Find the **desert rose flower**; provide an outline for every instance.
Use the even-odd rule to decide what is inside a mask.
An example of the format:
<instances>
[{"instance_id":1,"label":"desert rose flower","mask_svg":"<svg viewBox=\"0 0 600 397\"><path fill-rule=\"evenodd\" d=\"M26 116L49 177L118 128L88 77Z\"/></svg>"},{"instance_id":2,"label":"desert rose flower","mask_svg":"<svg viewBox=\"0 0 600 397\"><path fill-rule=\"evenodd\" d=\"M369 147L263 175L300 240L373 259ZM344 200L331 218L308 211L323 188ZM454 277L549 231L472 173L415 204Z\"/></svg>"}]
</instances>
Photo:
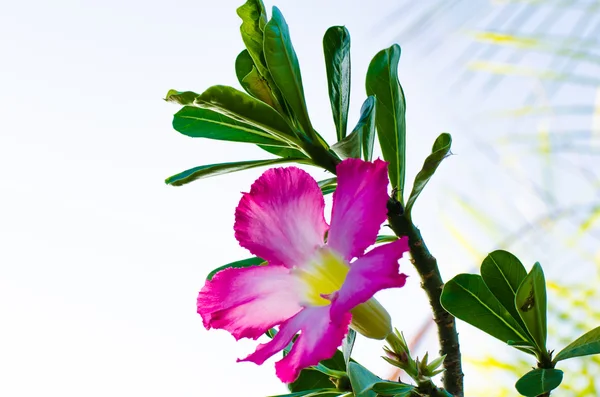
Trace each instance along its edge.
<instances>
[{"instance_id":1,"label":"desert rose flower","mask_svg":"<svg viewBox=\"0 0 600 397\"><path fill-rule=\"evenodd\" d=\"M331 226L324 219L324 199L316 181L304 171L295 167L269 169L256 180L248 193L244 193L235 213L235 236L241 246L266 261L267 265L242 268L229 268L219 272L200 291L196 306L206 328L226 329L237 339L248 338L257 339L272 327L279 326L279 331L271 341L258 346L257 350L241 361L251 361L259 365L284 348L299 334L289 354L275 364L277 376L285 383L294 382L302 369L332 357L350 327L370 338L384 339L392 330L389 314L373 297L376 292L386 288L403 287L407 276L399 272L399 260L408 249L407 238L373 248L365 254L366 249L375 243L377 234L387 215L387 163L383 161L366 162L358 159L346 159L337 166L338 185L333 197Z\"/></svg>"}]
</instances>

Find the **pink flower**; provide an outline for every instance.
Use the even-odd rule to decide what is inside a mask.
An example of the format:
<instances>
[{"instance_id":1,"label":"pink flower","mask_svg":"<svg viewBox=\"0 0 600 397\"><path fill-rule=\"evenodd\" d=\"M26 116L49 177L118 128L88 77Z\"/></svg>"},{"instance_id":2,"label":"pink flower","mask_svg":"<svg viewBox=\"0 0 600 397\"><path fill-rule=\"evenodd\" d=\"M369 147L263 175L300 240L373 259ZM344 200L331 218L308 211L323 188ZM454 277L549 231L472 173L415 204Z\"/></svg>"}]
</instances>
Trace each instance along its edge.
<instances>
[{"instance_id":1,"label":"pink flower","mask_svg":"<svg viewBox=\"0 0 600 397\"><path fill-rule=\"evenodd\" d=\"M332 357L348 331L349 326L369 337L383 339L392 331L389 315L373 297L378 290L405 285L406 275L400 274L398 261L409 248L406 238L374 248L365 254L365 250L375 242L378 231L387 214L387 163L380 160L368 162L357 159L348 159L337 165L338 185L333 197L331 225L327 225L324 216L324 198L315 180L305 172L295 167L269 169L253 184L249 193L244 193L235 213L235 235L240 245L267 261L268 265L243 268L230 268L217 273L200 291L196 306L206 328L226 329L237 339L248 338L257 339L272 327L279 325L279 333L270 341L258 346L257 350L241 361L251 361L259 365L288 345L294 336L300 333L289 354L275 364L277 376L285 383L294 382L302 369Z\"/></svg>"}]
</instances>

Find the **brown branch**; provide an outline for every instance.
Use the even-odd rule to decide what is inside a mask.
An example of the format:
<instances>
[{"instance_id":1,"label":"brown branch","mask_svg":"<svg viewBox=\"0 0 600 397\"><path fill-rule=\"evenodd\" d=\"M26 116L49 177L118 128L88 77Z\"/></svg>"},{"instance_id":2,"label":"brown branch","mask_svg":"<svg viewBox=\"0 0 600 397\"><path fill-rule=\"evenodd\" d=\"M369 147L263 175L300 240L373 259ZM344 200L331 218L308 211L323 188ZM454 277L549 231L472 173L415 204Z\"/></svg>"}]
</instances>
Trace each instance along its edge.
<instances>
[{"instance_id":1,"label":"brown branch","mask_svg":"<svg viewBox=\"0 0 600 397\"><path fill-rule=\"evenodd\" d=\"M421 285L428 297L433 314L433 318L437 326L440 346L440 355L447 355L443 363L445 370L443 381L444 387L448 392L457 397L463 397L463 375L461 365L461 357L457 330L454 317L444 310L440 302L441 293L444 284L438 267L436 258L431 255L427 248L418 228L405 216L402 205L392 198L388 203L388 220L391 228L397 236L407 236L409 240L409 245L414 265L421 278Z\"/></svg>"}]
</instances>

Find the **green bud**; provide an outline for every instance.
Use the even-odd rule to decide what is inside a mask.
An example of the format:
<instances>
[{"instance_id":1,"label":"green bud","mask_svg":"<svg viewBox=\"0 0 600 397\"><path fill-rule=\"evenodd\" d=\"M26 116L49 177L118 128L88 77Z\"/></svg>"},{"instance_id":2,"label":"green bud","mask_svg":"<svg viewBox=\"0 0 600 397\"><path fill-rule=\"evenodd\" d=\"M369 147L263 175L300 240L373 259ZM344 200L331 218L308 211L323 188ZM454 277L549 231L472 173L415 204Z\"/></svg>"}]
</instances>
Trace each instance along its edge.
<instances>
[{"instance_id":1,"label":"green bud","mask_svg":"<svg viewBox=\"0 0 600 397\"><path fill-rule=\"evenodd\" d=\"M357 306L351 311L352 315L351 328L368 338L382 340L392 333L391 317L382 305L376 300L373 298L368 301Z\"/></svg>"}]
</instances>

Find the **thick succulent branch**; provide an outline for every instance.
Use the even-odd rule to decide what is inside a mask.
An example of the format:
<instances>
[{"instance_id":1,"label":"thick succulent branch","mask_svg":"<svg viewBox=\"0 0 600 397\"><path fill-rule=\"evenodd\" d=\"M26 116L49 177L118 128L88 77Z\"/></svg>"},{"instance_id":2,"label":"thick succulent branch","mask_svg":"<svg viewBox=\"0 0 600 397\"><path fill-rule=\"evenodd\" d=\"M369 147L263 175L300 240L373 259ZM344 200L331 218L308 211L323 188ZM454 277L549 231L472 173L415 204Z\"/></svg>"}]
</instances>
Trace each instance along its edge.
<instances>
[{"instance_id":1,"label":"thick succulent branch","mask_svg":"<svg viewBox=\"0 0 600 397\"><path fill-rule=\"evenodd\" d=\"M440 301L441 292L444 284L435 259L428 250L417 227L405 215L401 204L392 198L388 203L388 219L390 226L397 236L408 236L413 263L421 278L423 288L427 294L433 313L433 317L437 326L440 345L440 356L446 355L444 362L445 371L443 380L444 388L453 395L459 397L463 397L463 375L461 365L461 357L458 336L456 329L455 318L442 307Z\"/></svg>"}]
</instances>

